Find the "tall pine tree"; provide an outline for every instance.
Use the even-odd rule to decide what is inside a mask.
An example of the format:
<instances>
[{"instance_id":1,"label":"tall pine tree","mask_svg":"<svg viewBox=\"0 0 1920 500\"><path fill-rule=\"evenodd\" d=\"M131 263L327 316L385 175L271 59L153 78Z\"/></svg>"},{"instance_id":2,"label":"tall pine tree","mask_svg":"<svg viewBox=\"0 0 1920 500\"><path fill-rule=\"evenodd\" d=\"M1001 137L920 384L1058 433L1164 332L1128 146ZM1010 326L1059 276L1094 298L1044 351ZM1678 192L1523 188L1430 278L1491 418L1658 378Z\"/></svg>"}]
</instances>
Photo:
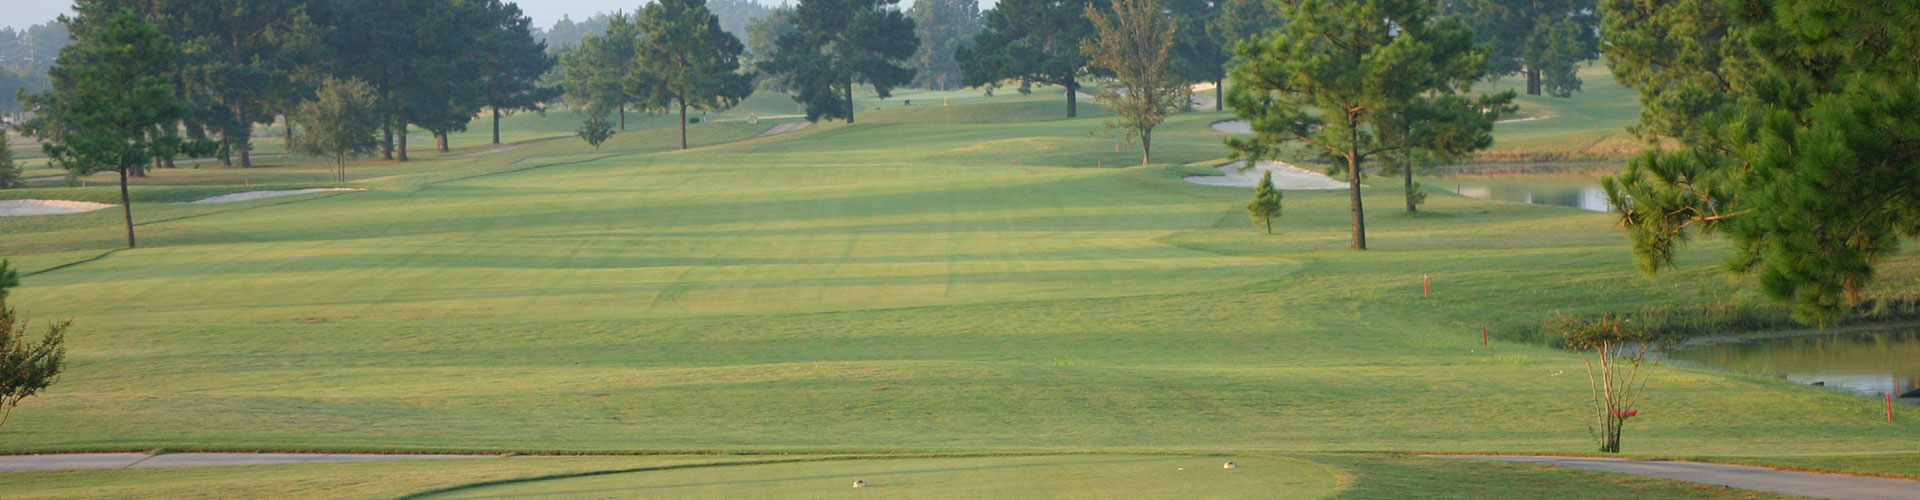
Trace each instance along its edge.
<instances>
[{"instance_id":1,"label":"tall pine tree","mask_svg":"<svg viewBox=\"0 0 1920 500\"><path fill-rule=\"evenodd\" d=\"M1001 0L986 16L986 29L974 37L972 45L956 49L955 58L965 73L965 86L992 89L1009 82L1017 82L1020 93L1030 93L1033 85L1058 85L1065 88L1068 117L1076 117L1081 77L1089 74L1089 58L1081 52L1082 44L1098 35L1092 23L1083 16L1090 0Z\"/></svg>"},{"instance_id":2,"label":"tall pine tree","mask_svg":"<svg viewBox=\"0 0 1920 500\"><path fill-rule=\"evenodd\" d=\"M1423 108L1438 106L1436 101L1465 92L1471 83L1486 76L1486 52L1474 43L1472 33L1456 19L1436 19L1432 3L1391 0L1304 0L1282 8L1289 29L1239 46L1236 53L1243 62L1232 71L1235 85L1228 97L1239 115L1248 121L1256 135L1250 139L1228 138L1235 155L1253 162L1282 153L1282 146L1301 142L1336 162L1332 172L1345 175L1349 183L1353 249L1367 249L1361 181L1367 162L1382 155L1447 146L1423 135L1391 133L1397 122ZM1511 92L1481 97L1481 109L1507 106ZM1491 127L1492 120L1475 117L1460 127ZM1460 115L1434 114L1433 119L1457 119Z\"/></svg>"},{"instance_id":3,"label":"tall pine tree","mask_svg":"<svg viewBox=\"0 0 1920 500\"><path fill-rule=\"evenodd\" d=\"M637 65L626 81L627 93L641 97L649 109L677 109L679 117L679 144L681 149L687 149L687 112L689 108L710 111L719 111L732 107L752 93L752 75L740 72L739 57L745 47L736 37L722 29L717 16L708 11L703 0L659 0L643 8L639 16L638 26L641 36L637 49Z\"/></svg>"},{"instance_id":4,"label":"tall pine tree","mask_svg":"<svg viewBox=\"0 0 1920 500\"><path fill-rule=\"evenodd\" d=\"M867 83L883 99L891 96L892 88L912 82L916 70L905 65L918 49L919 41L914 34L914 22L892 8L899 0L802 0L795 9L793 19L795 30L780 37L772 60L761 64L762 70L781 76L795 93L794 99L804 105L808 121L841 118L853 124L855 107L853 90L856 83Z\"/></svg>"}]
</instances>

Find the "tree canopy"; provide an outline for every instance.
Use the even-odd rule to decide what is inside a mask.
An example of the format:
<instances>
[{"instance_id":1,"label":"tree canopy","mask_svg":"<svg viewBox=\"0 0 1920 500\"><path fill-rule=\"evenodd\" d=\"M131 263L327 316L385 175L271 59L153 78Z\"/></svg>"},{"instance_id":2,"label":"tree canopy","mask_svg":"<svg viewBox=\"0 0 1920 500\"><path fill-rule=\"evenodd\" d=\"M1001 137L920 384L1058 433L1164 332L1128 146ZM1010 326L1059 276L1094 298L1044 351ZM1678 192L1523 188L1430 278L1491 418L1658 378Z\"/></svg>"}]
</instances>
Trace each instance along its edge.
<instances>
[{"instance_id":1,"label":"tree canopy","mask_svg":"<svg viewBox=\"0 0 1920 500\"><path fill-rule=\"evenodd\" d=\"M866 83L883 99L891 96L891 89L912 82L916 70L906 65L920 46L914 34L914 22L897 9L889 9L899 0L802 0L795 8L793 18L794 30L780 37L772 60L762 63L760 69L780 76L793 92L795 101L804 105L807 120L845 118L849 124L854 121L853 87L858 83Z\"/></svg>"},{"instance_id":2,"label":"tree canopy","mask_svg":"<svg viewBox=\"0 0 1920 500\"><path fill-rule=\"evenodd\" d=\"M619 112L619 129L625 130L625 109L639 99L628 91L626 80L638 61L636 47L641 35L631 16L617 13L610 17L606 31L598 35L589 35L583 38L579 47L566 53L561 60L566 75L565 92L567 103L572 106L586 108L590 114L600 110Z\"/></svg>"},{"instance_id":3,"label":"tree canopy","mask_svg":"<svg viewBox=\"0 0 1920 500\"><path fill-rule=\"evenodd\" d=\"M1020 93L1030 93L1034 84L1063 86L1065 90L1068 117L1077 117L1077 96L1081 87L1078 78L1089 74L1089 58L1080 50L1083 43L1098 36L1094 26L1084 15L1090 0L1002 0L986 16L985 29L973 38L973 44L956 49L955 58L964 72L966 86L993 89L1009 82L1017 82Z\"/></svg>"},{"instance_id":4,"label":"tree canopy","mask_svg":"<svg viewBox=\"0 0 1920 500\"><path fill-rule=\"evenodd\" d=\"M1334 161L1331 172L1345 175L1349 183L1353 249L1367 248L1360 182L1366 162L1384 154L1475 146L1439 141L1433 135L1395 133L1396 126L1411 116L1425 116L1435 120L1459 120L1447 125L1472 130L1492 127L1493 118L1475 113L1429 113L1433 108L1445 109L1475 81L1487 75L1485 50L1473 43L1472 33L1458 20L1436 18L1432 3L1388 0L1306 0L1281 7L1289 29L1239 46L1236 53L1243 62L1231 73L1236 84L1228 96L1240 116L1251 124L1255 137L1227 139L1236 156L1252 162L1280 154L1282 145L1301 142ZM1474 111L1506 107L1513 97L1510 92L1480 97Z\"/></svg>"},{"instance_id":5,"label":"tree canopy","mask_svg":"<svg viewBox=\"0 0 1920 500\"><path fill-rule=\"evenodd\" d=\"M712 111L730 108L753 92L751 74L740 72L739 56L745 48L735 36L721 29L719 18L707 10L703 0L658 0L642 9L638 21L638 29L641 33L637 48L637 66L625 81L628 94L639 96L648 109L677 109L679 114L680 148L686 149L687 112L689 108Z\"/></svg>"},{"instance_id":6,"label":"tree canopy","mask_svg":"<svg viewBox=\"0 0 1920 500\"><path fill-rule=\"evenodd\" d=\"M380 120L374 90L359 80L344 80L328 78L311 101L302 103L292 118L302 126L303 131L290 142L289 148L300 153L331 159L335 164L337 181L347 181L346 164L348 159L370 154L378 149Z\"/></svg>"},{"instance_id":7,"label":"tree canopy","mask_svg":"<svg viewBox=\"0 0 1920 500\"><path fill-rule=\"evenodd\" d=\"M954 55L957 49L969 43L983 28L983 19L976 0L917 0L906 13L914 22L916 35L922 44L912 60L916 73L913 86L945 90L958 87L965 77Z\"/></svg>"},{"instance_id":8,"label":"tree canopy","mask_svg":"<svg viewBox=\"0 0 1920 500\"><path fill-rule=\"evenodd\" d=\"M1577 75L1578 64L1598 57L1600 53L1599 16L1594 0L1459 0L1450 5L1471 27L1479 40L1488 47L1490 69L1495 75L1520 74L1526 78L1526 92L1530 95L1547 95L1566 97L1581 89L1581 81Z\"/></svg>"},{"instance_id":9,"label":"tree canopy","mask_svg":"<svg viewBox=\"0 0 1920 500\"><path fill-rule=\"evenodd\" d=\"M129 172L157 157L172 154L180 149L180 139L162 131L184 117L187 108L175 98L172 78L179 52L171 40L133 11L126 9L106 20L90 20L101 24L65 50L50 74L59 104L57 141L43 145L49 158L78 177L101 171L118 171L128 248L136 245L127 184Z\"/></svg>"},{"instance_id":10,"label":"tree canopy","mask_svg":"<svg viewBox=\"0 0 1920 500\"><path fill-rule=\"evenodd\" d=\"M1641 270L1652 273L1672 264L1675 252L1695 234L1725 234L1736 250L1725 260L1728 271L1755 274L1765 295L1791 305L1795 319L1810 323L1832 322L1860 303L1880 260L1898 252L1902 238L1920 236L1920 171L1912 166L1920 150L1920 91L1912 77L1920 72L1920 40L1912 36L1907 21L1920 17L1920 6L1907 3L1840 4L1802 0L1679 1L1609 0L1603 3L1610 46L1607 54L1619 81L1640 91L1643 110L1636 132L1667 147L1652 148L1603 185L1621 220Z\"/></svg>"}]
</instances>

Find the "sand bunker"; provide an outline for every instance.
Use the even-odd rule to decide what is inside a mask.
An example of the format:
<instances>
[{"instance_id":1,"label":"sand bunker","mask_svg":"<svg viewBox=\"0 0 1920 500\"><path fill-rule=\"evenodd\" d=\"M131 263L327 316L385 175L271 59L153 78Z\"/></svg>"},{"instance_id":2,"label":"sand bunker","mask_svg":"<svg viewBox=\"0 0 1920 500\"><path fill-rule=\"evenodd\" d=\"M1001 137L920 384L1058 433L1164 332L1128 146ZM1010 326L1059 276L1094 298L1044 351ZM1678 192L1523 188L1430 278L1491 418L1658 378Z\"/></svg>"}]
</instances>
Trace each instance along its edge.
<instances>
[{"instance_id":1,"label":"sand bunker","mask_svg":"<svg viewBox=\"0 0 1920 500\"><path fill-rule=\"evenodd\" d=\"M1347 189L1348 184L1319 173L1276 161L1261 161L1253 168L1242 171L1239 167L1245 162L1236 162L1218 167L1223 174L1219 176L1186 176L1185 181L1203 185L1250 188L1257 186L1265 172L1272 172L1275 188L1282 190L1324 190Z\"/></svg>"},{"instance_id":2,"label":"sand bunker","mask_svg":"<svg viewBox=\"0 0 1920 500\"><path fill-rule=\"evenodd\" d=\"M779 124L756 137L762 137L787 133L797 131L805 128L812 124L810 122L792 122Z\"/></svg>"},{"instance_id":3,"label":"sand bunker","mask_svg":"<svg viewBox=\"0 0 1920 500\"><path fill-rule=\"evenodd\" d=\"M1534 117L1500 120L1494 122L1497 124L1501 124L1525 122L1539 120L1547 118L1543 116L1538 116Z\"/></svg>"},{"instance_id":4,"label":"sand bunker","mask_svg":"<svg viewBox=\"0 0 1920 500\"><path fill-rule=\"evenodd\" d=\"M1213 123L1211 128L1216 131L1224 133L1237 134L1251 134L1252 131L1249 123L1243 120L1232 120Z\"/></svg>"},{"instance_id":5,"label":"sand bunker","mask_svg":"<svg viewBox=\"0 0 1920 500\"><path fill-rule=\"evenodd\" d=\"M116 205L88 202L60 200L27 199L23 200L0 200L0 217L21 216L54 215L83 213L112 207Z\"/></svg>"},{"instance_id":6,"label":"sand bunker","mask_svg":"<svg viewBox=\"0 0 1920 500\"><path fill-rule=\"evenodd\" d=\"M345 191L359 191L363 189L343 188L317 188L313 189L285 190L274 190L243 192L216 196L194 201L187 203L196 204L206 204L229 203L258 199L324 192Z\"/></svg>"}]
</instances>

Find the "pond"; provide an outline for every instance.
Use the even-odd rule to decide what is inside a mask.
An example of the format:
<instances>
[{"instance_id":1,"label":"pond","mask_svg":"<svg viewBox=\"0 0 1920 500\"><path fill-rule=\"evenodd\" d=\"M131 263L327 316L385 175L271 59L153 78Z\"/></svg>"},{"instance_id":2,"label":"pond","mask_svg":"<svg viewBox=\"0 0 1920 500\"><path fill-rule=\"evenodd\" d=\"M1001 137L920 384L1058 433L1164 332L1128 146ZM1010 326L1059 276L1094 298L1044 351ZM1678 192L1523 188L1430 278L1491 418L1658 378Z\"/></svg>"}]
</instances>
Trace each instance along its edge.
<instances>
[{"instance_id":1,"label":"pond","mask_svg":"<svg viewBox=\"0 0 1920 500\"><path fill-rule=\"evenodd\" d=\"M1484 172L1488 169L1468 167L1438 169L1435 175L1426 176L1420 180L1431 189L1450 191L1471 198L1507 201L1511 202L1572 207L1595 212L1610 212L1611 208L1600 185L1600 176L1613 173L1611 169L1582 169L1536 172L1518 171L1514 173L1493 175Z\"/></svg>"},{"instance_id":2,"label":"pond","mask_svg":"<svg viewBox=\"0 0 1920 500\"><path fill-rule=\"evenodd\" d=\"M1665 357L1686 365L1773 376L1801 384L1822 385L1828 388L1877 399L1891 393L1901 402L1911 405L1920 405L1920 397L1900 397L1904 395L1920 396L1920 348L1920 328L1905 328L1843 333L1744 338L1685 345L1665 353Z\"/></svg>"}]
</instances>

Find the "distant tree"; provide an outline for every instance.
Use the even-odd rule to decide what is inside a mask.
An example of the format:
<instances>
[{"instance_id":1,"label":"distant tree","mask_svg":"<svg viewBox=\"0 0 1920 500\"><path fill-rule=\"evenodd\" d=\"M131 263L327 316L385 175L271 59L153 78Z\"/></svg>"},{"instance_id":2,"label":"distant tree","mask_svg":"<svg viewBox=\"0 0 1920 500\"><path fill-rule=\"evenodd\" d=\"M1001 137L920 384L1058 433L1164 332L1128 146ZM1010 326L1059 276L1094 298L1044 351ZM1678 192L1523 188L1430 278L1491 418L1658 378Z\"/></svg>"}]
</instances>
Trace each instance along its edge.
<instances>
[{"instance_id":1,"label":"distant tree","mask_svg":"<svg viewBox=\"0 0 1920 500\"><path fill-rule=\"evenodd\" d=\"M10 148L7 144L7 131L6 127L0 127L0 189L7 189L21 186L23 182L21 169L14 162Z\"/></svg>"},{"instance_id":2,"label":"distant tree","mask_svg":"<svg viewBox=\"0 0 1920 500\"><path fill-rule=\"evenodd\" d=\"M523 15L516 4L489 2L485 18L490 30L481 33L483 49L478 52L484 60L484 72L481 79L485 90L485 102L492 116L492 144L500 144L500 120L503 115L525 110L543 110L543 105L559 95L559 89L540 86L539 81L556 65L556 59L547 53L546 43L535 39L531 26L532 19Z\"/></svg>"},{"instance_id":3,"label":"distant tree","mask_svg":"<svg viewBox=\"0 0 1920 500\"><path fill-rule=\"evenodd\" d=\"M617 13L609 17L607 29L604 34L584 36L578 49L566 53L561 62L566 74L565 93L568 105L588 109L590 114L597 110L617 111L619 115L619 130L625 130L625 113L627 106L635 102L636 97L628 93L625 83L637 63L637 45L641 34L631 15Z\"/></svg>"},{"instance_id":4,"label":"distant tree","mask_svg":"<svg viewBox=\"0 0 1920 500\"><path fill-rule=\"evenodd\" d=\"M1391 0L1305 0L1281 7L1289 27L1257 41L1240 44L1236 53L1242 62L1233 70L1234 89L1227 95L1239 115L1250 123L1256 135L1250 139L1228 138L1235 156L1252 162L1279 154L1283 145L1298 141L1337 161L1332 171L1348 178L1353 231L1351 248L1366 250L1365 226L1360 183L1366 162L1381 155L1446 146L1421 139L1427 135L1391 133L1397 122L1421 109L1439 106L1436 101L1459 94L1486 75L1485 51L1473 43L1472 35L1458 19L1435 19L1432 3ZM1480 108L1504 107L1514 97L1510 92L1481 97ZM1491 120L1475 119L1470 125L1492 126ZM1454 119L1458 115L1436 114L1435 119Z\"/></svg>"},{"instance_id":5,"label":"distant tree","mask_svg":"<svg viewBox=\"0 0 1920 500\"><path fill-rule=\"evenodd\" d=\"M784 84L783 79L778 78L759 68L773 60L779 38L796 29L792 21L794 10L786 6L772 11L769 15L749 21L746 26L747 64L755 70L755 85L758 89L785 92L789 90Z\"/></svg>"},{"instance_id":6,"label":"distant tree","mask_svg":"<svg viewBox=\"0 0 1920 500\"><path fill-rule=\"evenodd\" d=\"M23 399L32 396L54 383L61 370L64 356L64 332L69 326L68 322L50 323L46 335L38 342L31 342L27 337L28 321L5 303L8 289L18 285L17 275L4 260L0 260L0 425L4 425L10 418L11 413Z\"/></svg>"},{"instance_id":7,"label":"distant tree","mask_svg":"<svg viewBox=\"0 0 1920 500\"><path fill-rule=\"evenodd\" d=\"M1549 327L1562 333L1564 346L1581 354L1585 361L1591 387L1594 413L1588 427L1601 453L1620 453L1621 437L1626 421L1640 414L1636 407L1652 371L1658 364L1658 358L1648 362L1646 355L1669 344L1648 331L1634 325L1625 317L1610 314L1597 319L1559 317Z\"/></svg>"},{"instance_id":8,"label":"distant tree","mask_svg":"<svg viewBox=\"0 0 1920 500\"><path fill-rule=\"evenodd\" d=\"M585 19L577 22L564 14L560 20L551 28L542 32L536 32L535 35L548 46L550 51L557 53L569 48L575 48L581 45L582 41L586 36L604 34L610 22L612 15L605 13L598 13Z\"/></svg>"},{"instance_id":9,"label":"distant tree","mask_svg":"<svg viewBox=\"0 0 1920 500\"><path fill-rule=\"evenodd\" d=\"M991 90L1007 82L1018 81L1021 94L1029 94L1034 84L1063 86L1067 102L1067 117L1077 117L1077 96L1081 87L1078 78L1089 74L1089 58L1081 52L1082 43L1098 36L1095 27L1084 15L1090 0L1002 0L986 14L985 30L974 37L973 44L956 49L955 56L965 75L964 85L971 87L984 87Z\"/></svg>"},{"instance_id":10,"label":"distant tree","mask_svg":"<svg viewBox=\"0 0 1920 500\"><path fill-rule=\"evenodd\" d=\"M318 30L306 13L306 0L208 0L185 2L106 0L78 0L73 8L78 15L67 20L75 37L84 37L101 24L93 20L109 18L124 9L133 9L176 43L182 54L177 60L176 98L191 108L183 119L196 126L217 130L226 149L237 154L240 166L251 167L251 137L254 124L271 124L276 117L271 108L275 103L295 99L301 88L290 84L295 55L318 42Z\"/></svg>"},{"instance_id":11,"label":"distant tree","mask_svg":"<svg viewBox=\"0 0 1920 500\"><path fill-rule=\"evenodd\" d=\"M922 43L912 59L912 64L916 68L915 87L949 90L965 79L954 54L958 48L969 43L984 27L977 0L918 0L906 13L914 21L915 33Z\"/></svg>"},{"instance_id":12,"label":"distant tree","mask_svg":"<svg viewBox=\"0 0 1920 500\"><path fill-rule=\"evenodd\" d=\"M727 33L732 34L737 40L745 40L747 36L746 25L752 21L769 15L777 8L767 6L753 0L712 0L706 3L707 9L717 17L721 29Z\"/></svg>"},{"instance_id":13,"label":"distant tree","mask_svg":"<svg viewBox=\"0 0 1920 500\"><path fill-rule=\"evenodd\" d=\"M1526 94L1567 97L1582 87L1576 72L1580 63L1594 59L1600 55L1599 14L1595 0L1462 0L1451 5L1473 30L1479 41L1490 47L1488 59L1492 73L1497 75L1520 74L1526 76Z\"/></svg>"},{"instance_id":14,"label":"distant tree","mask_svg":"<svg viewBox=\"0 0 1920 500\"><path fill-rule=\"evenodd\" d=\"M1272 219L1281 217L1283 208L1282 203L1282 195L1275 187L1272 181L1272 171L1266 171L1256 189L1254 198L1247 206L1248 211L1256 225L1264 225L1267 234L1272 234Z\"/></svg>"},{"instance_id":15,"label":"distant tree","mask_svg":"<svg viewBox=\"0 0 1920 500\"><path fill-rule=\"evenodd\" d=\"M1252 41L1284 28L1286 22L1279 10L1279 4L1268 0L1225 0L1216 3L1216 14L1206 27L1206 32L1229 60L1233 57L1236 46L1241 43ZM1216 110L1222 110L1225 102L1223 82L1215 82Z\"/></svg>"},{"instance_id":16,"label":"distant tree","mask_svg":"<svg viewBox=\"0 0 1920 500\"><path fill-rule=\"evenodd\" d=\"M858 83L868 83L880 98L890 97L892 88L912 82L915 72L914 68L903 66L918 49L920 43L914 34L914 22L892 7L899 0L801 0L794 12L794 31L781 36L772 59L760 65L762 70L783 77L786 85L795 92L794 99L805 107L808 120L843 118L849 123L854 123L853 87Z\"/></svg>"},{"instance_id":17,"label":"distant tree","mask_svg":"<svg viewBox=\"0 0 1920 500\"><path fill-rule=\"evenodd\" d=\"M1753 275L1765 296L1788 305L1797 320L1813 324L1831 323L1861 304L1884 259L1900 255L1903 240L1920 236L1920 169L1920 90L1912 76L1920 73L1920 49L1910 24L1920 16L1920 6L1909 2L1840 3L1804 0L1683 1L1667 2L1608 0L1602 4L1608 30L1608 58L1618 81L1639 91L1644 110L1635 131L1662 146L1648 149L1618 177L1603 180L1603 187L1617 212L1640 268L1650 274L1673 264L1674 253L1695 235L1723 234L1735 249L1725 259L1726 270Z\"/></svg>"},{"instance_id":18,"label":"distant tree","mask_svg":"<svg viewBox=\"0 0 1920 500\"><path fill-rule=\"evenodd\" d=\"M1151 162L1152 130L1180 105L1187 91L1186 86L1170 72L1168 63L1175 38L1176 29L1172 18L1165 12L1160 0L1111 0L1111 15L1089 4L1084 14L1095 26L1098 37L1084 42L1080 51L1088 56L1092 65L1112 72L1120 85L1103 89L1095 99L1108 105L1115 113L1114 125L1127 131L1129 140L1137 138L1142 145L1142 166Z\"/></svg>"},{"instance_id":19,"label":"distant tree","mask_svg":"<svg viewBox=\"0 0 1920 500\"><path fill-rule=\"evenodd\" d=\"M303 131L289 145L291 149L304 154L332 159L336 168L337 180L347 182L346 166L349 159L372 154L379 149L380 117L377 110L377 101L374 90L362 81L328 78L312 101L301 104L293 119L301 124Z\"/></svg>"},{"instance_id":20,"label":"distant tree","mask_svg":"<svg viewBox=\"0 0 1920 500\"><path fill-rule=\"evenodd\" d=\"M1213 0L1165 0L1165 5L1173 17L1173 23L1175 27L1174 42L1169 63L1171 74L1180 81L1190 83L1206 82L1213 83L1216 89L1222 84L1227 72L1227 64L1232 57L1231 46L1222 44L1208 33L1207 27L1216 21L1222 10L1220 2ZM1223 109L1217 100L1216 110Z\"/></svg>"},{"instance_id":21,"label":"distant tree","mask_svg":"<svg viewBox=\"0 0 1920 500\"><path fill-rule=\"evenodd\" d=\"M594 109L589 111L588 117L577 131L577 135L592 146L598 151L602 143L611 138L615 133L613 126L608 116L608 111L604 109Z\"/></svg>"},{"instance_id":22,"label":"distant tree","mask_svg":"<svg viewBox=\"0 0 1920 500\"><path fill-rule=\"evenodd\" d=\"M43 145L49 157L78 177L105 170L118 172L128 248L136 246L127 183L128 174L171 145L177 147L179 138L161 133L160 125L176 123L186 111L174 97L171 76L178 53L171 40L130 10L120 12L77 43L65 49L51 74L61 108L59 141Z\"/></svg>"},{"instance_id":23,"label":"distant tree","mask_svg":"<svg viewBox=\"0 0 1920 500\"><path fill-rule=\"evenodd\" d=\"M719 111L730 108L753 92L751 74L741 73L739 56L745 48L737 38L721 29L718 18L707 10L703 0L659 0L642 8L637 25L642 35L638 45L636 70L629 74L625 84L629 95L641 96L649 109L677 109L679 117L680 149L686 149L687 109Z\"/></svg>"}]
</instances>

